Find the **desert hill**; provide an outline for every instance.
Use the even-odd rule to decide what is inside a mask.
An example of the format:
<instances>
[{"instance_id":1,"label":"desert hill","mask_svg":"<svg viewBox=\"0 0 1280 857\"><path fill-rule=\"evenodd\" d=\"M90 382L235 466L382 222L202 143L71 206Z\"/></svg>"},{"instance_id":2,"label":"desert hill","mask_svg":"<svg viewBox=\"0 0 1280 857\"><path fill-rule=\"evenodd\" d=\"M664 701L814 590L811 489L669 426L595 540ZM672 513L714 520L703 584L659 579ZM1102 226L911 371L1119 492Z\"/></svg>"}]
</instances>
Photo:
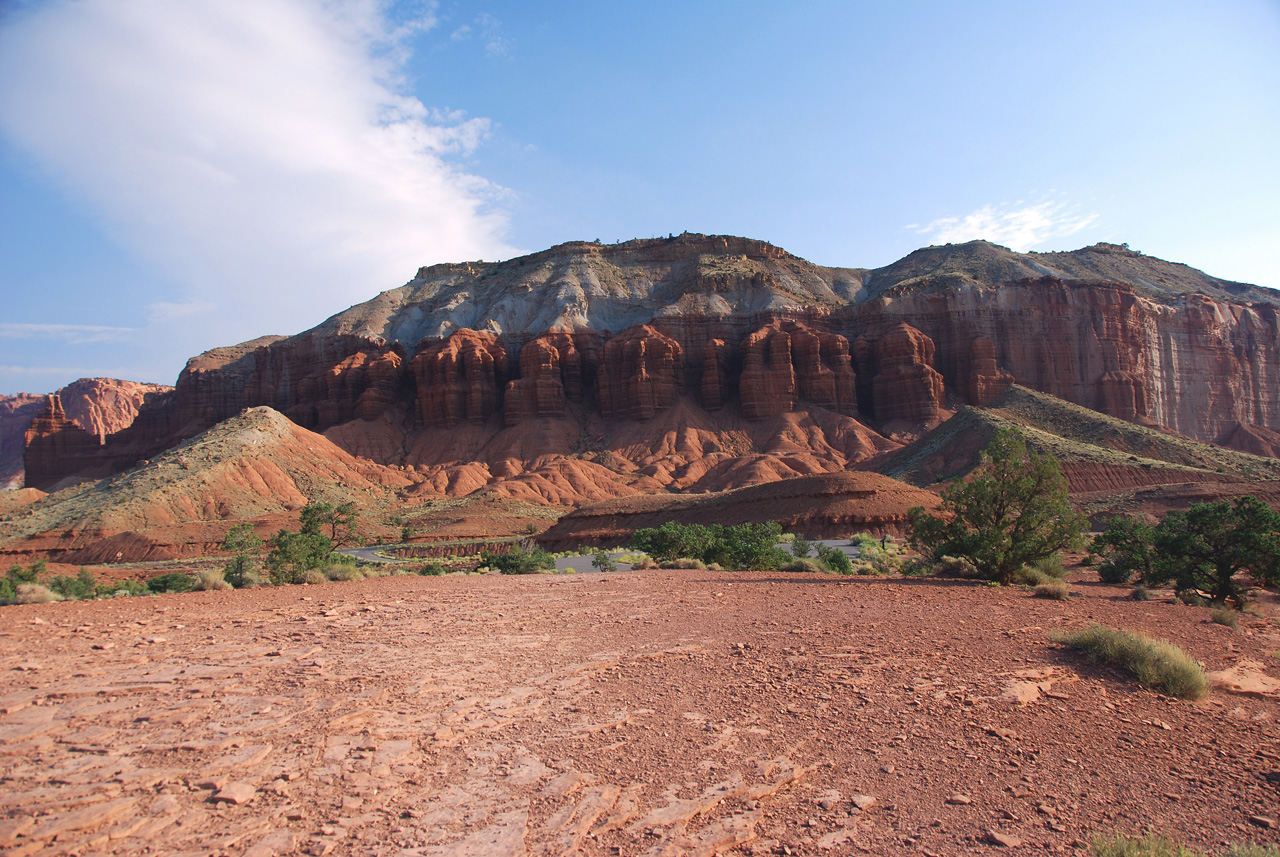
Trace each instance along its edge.
<instances>
[{"instance_id":1,"label":"desert hill","mask_svg":"<svg viewBox=\"0 0 1280 857\"><path fill-rule=\"evenodd\" d=\"M0 551L17 557L40 552L70 563L136 561L204 555L215 551L231 525L245 521L259 522L264 536L278 526L296 523L296 511L311 500L355 503L375 535L387 532L375 523L386 517L396 489L409 484L397 471L355 458L323 438L296 425L268 408L253 408L123 474L63 490L0 515Z\"/></svg>"},{"instance_id":2,"label":"desert hill","mask_svg":"<svg viewBox=\"0 0 1280 857\"><path fill-rule=\"evenodd\" d=\"M678 496L648 495L590 504L565 516L537 538L539 543L551 550L562 550L586 544L608 546L625 544L636 529L660 526L671 519L688 524L723 525L777 521L786 529L814 538L832 538L862 531L901 533L911 507L937 508L939 496L874 473L843 472L804 477L712 493Z\"/></svg>"}]
</instances>

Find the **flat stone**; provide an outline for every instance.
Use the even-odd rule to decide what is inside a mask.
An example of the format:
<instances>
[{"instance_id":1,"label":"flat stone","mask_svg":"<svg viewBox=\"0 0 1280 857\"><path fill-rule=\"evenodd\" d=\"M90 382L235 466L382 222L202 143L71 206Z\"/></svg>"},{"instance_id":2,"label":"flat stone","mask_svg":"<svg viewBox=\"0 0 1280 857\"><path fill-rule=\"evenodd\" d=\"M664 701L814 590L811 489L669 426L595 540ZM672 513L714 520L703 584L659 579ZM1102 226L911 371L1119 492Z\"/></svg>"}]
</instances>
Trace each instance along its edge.
<instances>
[{"instance_id":1,"label":"flat stone","mask_svg":"<svg viewBox=\"0 0 1280 857\"><path fill-rule=\"evenodd\" d=\"M849 800L857 809L865 811L878 802L874 796L863 794L855 794Z\"/></svg>"},{"instance_id":2,"label":"flat stone","mask_svg":"<svg viewBox=\"0 0 1280 857\"><path fill-rule=\"evenodd\" d=\"M1248 820L1253 824L1260 827L1273 830L1280 829L1280 821L1273 817L1257 815L1251 815Z\"/></svg>"},{"instance_id":3,"label":"flat stone","mask_svg":"<svg viewBox=\"0 0 1280 857\"><path fill-rule=\"evenodd\" d=\"M993 830L987 830L984 835L984 840L999 847L1012 848L1022 847L1023 841L1018 837Z\"/></svg>"},{"instance_id":4,"label":"flat stone","mask_svg":"<svg viewBox=\"0 0 1280 857\"><path fill-rule=\"evenodd\" d=\"M224 802L240 805L250 802L257 794L257 789L248 783L240 782L232 782L217 791L211 799L215 802Z\"/></svg>"},{"instance_id":5,"label":"flat stone","mask_svg":"<svg viewBox=\"0 0 1280 857\"><path fill-rule=\"evenodd\" d=\"M966 795L957 793L950 796L946 799L946 803L950 805L968 805L972 804L972 799Z\"/></svg>"}]
</instances>

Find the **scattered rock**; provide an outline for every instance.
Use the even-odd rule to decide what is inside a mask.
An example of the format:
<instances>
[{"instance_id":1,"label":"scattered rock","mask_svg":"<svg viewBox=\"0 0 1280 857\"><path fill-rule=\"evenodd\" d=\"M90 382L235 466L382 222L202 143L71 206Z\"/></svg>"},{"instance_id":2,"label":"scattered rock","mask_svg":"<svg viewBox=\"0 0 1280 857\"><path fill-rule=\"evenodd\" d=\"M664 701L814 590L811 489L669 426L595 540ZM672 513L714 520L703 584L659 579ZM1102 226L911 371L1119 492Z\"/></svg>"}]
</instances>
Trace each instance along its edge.
<instances>
[{"instance_id":1,"label":"scattered rock","mask_svg":"<svg viewBox=\"0 0 1280 857\"><path fill-rule=\"evenodd\" d=\"M959 793L954 793L946 799L946 803L950 805L970 805L973 801L969 796Z\"/></svg>"},{"instance_id":2,"label":"scattered rock","mask_svg":"<svg viewBox=\"0 0 1280 857\"><path fill-rule=\"evenodd\" d=\"M984 834L984 840L999 847L1012 848L1017 848L1022 846L1023 840L1016 836L999 832L994 830L987 830Z\"/></svg>"},{"instance_id":3,"label":"scattered rock","mask_svg":"<svg viewBox=\"0 0 1280 857\"><path fill-rule=\"evenodd\" d=\"M240 782L232 782L217 791L212 798L213 802L223 802L238 805L243 805L254 799L257 794L257 789L248 783Z\"/></svg>"},{"instance_id":4,"label":"scattered rock","mask_svg":"<svg viewBox=\"0 0 1280 857\"><path fill-rule=\"evenodd\" d=\"M1260 827L1273 830L1280 829L1280 820L1274 817L1258 815L1251 815L1248 820L1253 824Z\"/></svg>"}]
</instances>

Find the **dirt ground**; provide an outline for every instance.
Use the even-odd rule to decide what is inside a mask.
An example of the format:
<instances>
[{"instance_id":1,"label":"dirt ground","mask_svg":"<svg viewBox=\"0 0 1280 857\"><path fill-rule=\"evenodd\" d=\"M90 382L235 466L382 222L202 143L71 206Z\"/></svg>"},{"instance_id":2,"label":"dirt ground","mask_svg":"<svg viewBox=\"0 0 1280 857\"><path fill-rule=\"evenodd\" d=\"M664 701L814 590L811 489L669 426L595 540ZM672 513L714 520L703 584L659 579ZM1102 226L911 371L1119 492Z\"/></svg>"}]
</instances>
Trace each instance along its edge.
<instances>
[{"instance_id":1,"label":"dirt ground","mask_svg":"<svg viewBox=\"0 0 1280 857\"><path fill-rule=\"evenodd\" d=\"M1210 623L1206 609L1126 600L1122 589L1080 582L1068 603L1033 599L1026 591L947 581L819 577L766 573L640 571L576 576L383 578L351 583L0 608L0 852L19 854L401 854L405 855L956 854L1003 848L1072 852L1098 833L1164 830L1201 847L1280 839L1280 705L1274 697L1216 691L1200 704L1165 699L1049 643L1048 632L1093 620L1174 640L1213 671L1252 662L1279 676L1280 626L1248 616L1237 630Z\"/></svg>"}]
</instances>

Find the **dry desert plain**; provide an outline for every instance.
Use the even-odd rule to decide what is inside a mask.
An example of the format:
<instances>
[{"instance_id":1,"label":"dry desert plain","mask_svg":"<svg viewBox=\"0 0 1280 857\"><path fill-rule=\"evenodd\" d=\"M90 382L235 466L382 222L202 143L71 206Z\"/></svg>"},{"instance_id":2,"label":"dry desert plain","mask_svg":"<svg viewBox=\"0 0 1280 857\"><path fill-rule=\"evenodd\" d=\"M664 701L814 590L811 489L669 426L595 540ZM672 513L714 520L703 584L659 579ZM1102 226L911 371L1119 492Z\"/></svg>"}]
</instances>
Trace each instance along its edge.
<instances>
[{"instance_id":1,"label":"dry desert plain","mask_svg":"<svg viewBox=\"0 0 1280 857\"><path fill-rule=\"evenodd\" d=\"M1209 850L1243 840L1276 843L1280 795L1280 701L1266 693L1265 671L1279 676L1280 631L1272 620L1246 615L1236 631L1209 621L1207 610L1158 601L1140 603L1079 573L1070 602L1035 600L1026 591L955 581L699 571L637 571L557 576L387 577L357 582L0 608L0 851L9 854L386 854L390 855L963 854L1004 849L1083 854L1094 834L1161 830ZM1261 686L1250 694L1219 685L1202 703L1169 700L1049 642L1050 631L1093 621L1174 640L1211 670L1251 669Z\"/></svg>"}]
</instances>

